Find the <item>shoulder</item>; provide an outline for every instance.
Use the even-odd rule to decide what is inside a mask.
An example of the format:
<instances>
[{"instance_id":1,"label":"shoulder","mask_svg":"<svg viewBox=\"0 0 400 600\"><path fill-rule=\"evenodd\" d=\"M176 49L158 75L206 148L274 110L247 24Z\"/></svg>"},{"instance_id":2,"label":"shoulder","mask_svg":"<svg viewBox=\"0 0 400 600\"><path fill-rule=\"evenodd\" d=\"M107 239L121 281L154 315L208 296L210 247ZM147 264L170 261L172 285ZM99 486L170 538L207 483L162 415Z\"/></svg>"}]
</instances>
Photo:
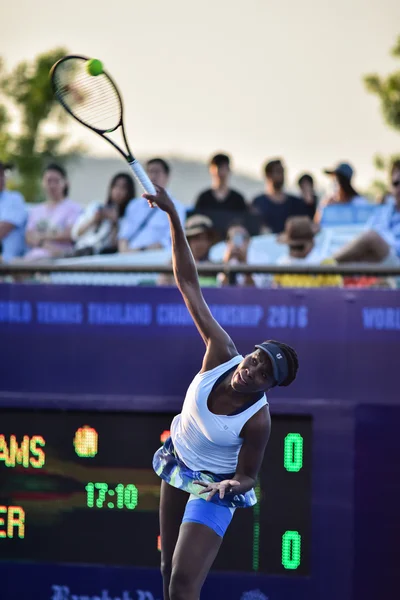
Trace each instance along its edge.
<instances>
[{"instance_id":1,"label":"shoulder","mask_svg":"<svg viewBox=\"0 0 400 600\"><path fill-rule=\"evenodd\" d=\"M82 212L82 206L78 203L70 198L66 198L64 201L63 205L64 209L73 212Z\"/></svg>"},{"instance_id":2,"label":"shoulder","mask_svg":"<svg viewBox=\"0 0 400 600\"><path fill-rule=\"evenodd\" d=\"M257 440L263 440L269 437L270 432L271 428L271 419L270 415L269 406L267 402L266 404L259 409L246 423L243 427L241 434L244 439Z\"/></svg>"},{"instance_id":3,"label":"shoulder","mask_svg":"<svg viewBox=\"0 0 400 600\"><path fill-rule=\"evenodd\" d=\"M267 195L265 194L260 194L254 198L252 202L254 204L264 204L268 203L269 200Z\"/></svg>"},{"instance_id":4,"label":"shoulder","mask_svg":"<svg viewBox=\"0 0 400 600\"><path fill-rule=\"evenodd\" d=\"M1 204L6 205L11 204L15 205L16 204L23 206L25 206L25 200L21 193L17 191L11 190L4 190L3 193L0 198L1 200Z\"/></svg>"},{"instance_id":5,"label":"shoulder","mask_svg":"<svg viewBox=\"0 0 400 600\"><path fill-rule=\"evenodd\" d=\"M357 196L356 196L352 199L351 204L355 206L360 206L369 205L370 203L367 198L359 195Z\"/></svg>"}]
</instances>

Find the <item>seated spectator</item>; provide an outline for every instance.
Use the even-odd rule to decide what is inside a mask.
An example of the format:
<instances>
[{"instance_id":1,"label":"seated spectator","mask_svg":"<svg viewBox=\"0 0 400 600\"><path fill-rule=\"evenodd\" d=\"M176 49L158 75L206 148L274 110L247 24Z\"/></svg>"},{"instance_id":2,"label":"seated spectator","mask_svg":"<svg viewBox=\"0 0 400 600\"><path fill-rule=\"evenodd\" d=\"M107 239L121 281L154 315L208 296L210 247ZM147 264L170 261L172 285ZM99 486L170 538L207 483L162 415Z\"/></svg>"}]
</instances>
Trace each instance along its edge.
<instances>
[{"instance_id":1,"label":"seated spectator","mask_svg":"<svg viewBox=\"0 0 400 600\"><path fill-rule=\"evenodd\" d=\"M227 242L223 262L226 264L248 264L248 252L250 240L250 236L248 231L240 222L231 224L227 232ZM229 285L250 286L254 286L255 282L252 274L247 274L235 273L225 274L222 273L218 275L219 284L223 286Z\"/></svg>"},{"instance_id":2,"label":"seated spectator","mask_svg":"<svg viewBox=\"0 0 400 600\"><path fill-rule=\"evenodd\" d=\"M18 192L5 189L5 172L7 167L4 163L0 162L0 261L7 262L17 257L22 256L25 250L25 234L24 230L27 219L27 210L23 196Z\"/></svg>"},{"instance_id":3,"label":"seated spectator","mask_svg":"<svg viewBox=\"0 0 400 600\"><path fill-rule=\"evenodd\" d=\"M222 154L217 154L211 158L209 165L209 170L211 177L211 188L204 191L199 195L194 206L196 211L212 211L216 210L237 211L247 211L247 206L243 196L238 192L229 187L229 181L231 172L230 165L230 159L228 155Z\"/></svg>"},{"instance_id":4,"label":"seated spectator","mask_svg":"<svg viewBox=\"0 0 400 600\"><path fill-rule=\"evenodd\" d=\"M285 174L284 167L280 158L267 162L264 169L265 173L265 193L260 195L253 200L252 207L253 211L262 217L265 232L269 231L275 234L280 233L284 230L285 222L288 217L299 215L303 215L307 213L308 207L301 198L284 192Z\"/></svg>"},{"instance_id":5,"label":"seated spectator","mask_svg":"<svg viewBox=\"0 0 400 600\"><path fill-rule=\"evenodd\" d=\"M185 227L185 233L195 261L200 262L209 261L209 252L215 241L213 224L210 218L204 215L193 215L186 220Z\"/></svg>"},{"instance_id":6,"label":"seated spectator","mask_svg":"<svg viewBox=\"0 0 400 600\"><path fill-rule=\"evenodd\" d=\"M128 205L118 235L118 246L119 252L126 253L153 249L170 248L171 244L169 222L166 213L157 208L153 209L149 208L147 200L143 198L135 198ZM160 158L153 158L147 162L146 167L147 173L153 184L167 189L170 173L170 168L167 162ZM182 222L184 221L186 213L186 209L174 199L172 199Z\"/></svg>"},{"instance_id":7,"label":"seated spectator","mask_svg":"<svg viewBox=\"0 0 400 600\"><path fill-rule=\"evenodd\" d=\"M118 248L118 226L124 216L128 204L135 196L135 188L133 179L130 174L124 173L118 173L112 179L109 187L107 200L105 205L95 202L91 203L76 221L71 232L72 238L75 242L74 255L86 255L117 252Z\"/></svg>"},{"instance_id":8,"label":"seated spectator","mask_svg":"<svg viewBox=\"0 0 400 600\"><path fill-rule=\"evenodd\" d=\"M299 177L298 181L298 185L300 189L302 198L306 207L306 214L313 220L316 212L317 206L318 198L315 192L314 183L313 177L310 174L306 173Z\"/></svg>"},{"instance_id":9,"label":"seated spectator","mask_svg":"<svg viewBox=\"0 0 400 600\"><path fill-rule=\"evenodd\" d=\"M330 176L332 180L332 191L321 203L318 216L318 220L321 220L323 210L326 206L335 205L347 205L360 206L369 204L368 200L356 191L352 184L352 179L354 174L354 170L350 164L346 163L341 163L332 169L325 169L324 173Z\"/></svg>"},{"instance_id":10,"label":"seated spectator","mask_svg":"<svg viewBox=\"0 0 400 600\"><path fill-rule=\"evenodd\" d=\"M348 262L378 262L386 266L396 266L400 265L400 160L395 160L390 171L391 179L391 185L394 201L387 204L387 210L380 212L376 215L373 215L368 225L368 231L363 233L338 252L335 257L339 263Z\"/></svg>"},{"instance_id":11,"label":"seated spectator","mask_svg":"<svg viewBox=\"0 0 400 600\"><path fill-rule=\"evenodd\" d=\"M316 247L314 238L319 227L306 216L290 217L286 222L284 232L279 238L280 242L287 244L289 253L278 260L278 265L302 265L335 264L335 261L321 254L321 251ZM313 287L342 286L342 277L334 275L301 275L288 273L286 274L275 275L273 279L274 284L281 287Z\"/></svg>"},{"instance_id":12,"label":"seated spectator","mask_svg":"<svg viewBox=\"0 0 400 600\"><path fill-rule=\"evenodd\" d=\"M215 242L215 231L211 219L204 215L193 215L186 220L185 227L185 232L193 257L196 262L205 262L209 261L209 252L212 246ZM158 285L164 285L175 286L174 276L164 274L159 277ZM206 277L200 276L199 281L201 286L216 286L216 281L215 276Z\"/></svg>"},{"instance_id":13,"label":"seated spectator","mask_svg":"<svg viewBox=\"0 0 400 600\"><path fill-rule=\"evenodd\" d=\"M30 249L25 256L25 260L31 261L64 256L71 253L73 246L71 235L71 229L81 212L81 207L67 197L69 189L66 172L63 167L56 164L50 164L45 170L43 176L43 186L47 201L34 207L30 211L26 232L26 242Z\"/></svg>"}]
</instances>

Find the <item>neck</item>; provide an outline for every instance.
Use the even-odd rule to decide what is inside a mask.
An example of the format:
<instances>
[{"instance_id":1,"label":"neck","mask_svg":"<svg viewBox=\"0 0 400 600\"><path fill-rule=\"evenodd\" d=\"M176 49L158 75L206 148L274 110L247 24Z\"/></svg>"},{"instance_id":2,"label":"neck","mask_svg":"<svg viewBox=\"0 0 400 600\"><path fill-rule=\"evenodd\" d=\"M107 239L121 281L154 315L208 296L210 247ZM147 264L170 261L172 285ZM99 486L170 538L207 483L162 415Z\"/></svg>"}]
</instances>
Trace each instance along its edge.
<instances>
[{"instance_id":1,"label":"neck","mask_svg":"<svg viewBox=\"0 0 400 600\"><path fill-rule=\"evenodd\" d=\"M282 188L278 190L275 187L272 181L267 180L266 183L266 194L271 197L275 199L279 200L283 199L285 195Z\"/></svg>"},{"instance_id":2,"label":"neck","mask_svg":"<svg viewBox=\"0 0 400 600\"><path fill-rule=\"evenodd\" d=\"M224 182L220 180L217 180L212 182L212 189L216 191L223 192L228 191L228 186L227 182Z\"/></svg>"},{"instance_id":3,"label":"neck","mask_svg":"<svg viewBox=\"0 0 400 600\"><path fill-rule=\"evenodd\" d=\"M63 195L62 197L48 197L47 200L50 204L56 204L60 203L65 199Z\"/></svg>"}]
</instances>

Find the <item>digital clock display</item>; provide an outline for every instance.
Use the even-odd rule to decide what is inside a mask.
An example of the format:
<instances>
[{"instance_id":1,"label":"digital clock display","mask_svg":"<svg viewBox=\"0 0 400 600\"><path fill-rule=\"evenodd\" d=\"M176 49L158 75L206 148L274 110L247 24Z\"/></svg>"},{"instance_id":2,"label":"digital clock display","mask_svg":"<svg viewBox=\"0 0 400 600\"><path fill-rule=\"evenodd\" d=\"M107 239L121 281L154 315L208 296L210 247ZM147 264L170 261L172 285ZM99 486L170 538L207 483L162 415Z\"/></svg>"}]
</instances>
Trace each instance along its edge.
<instances>
[{"instance_id":1,"label":"digital clock display","mask_svg":"<svg viewBox=\"0 0 400 600\"><path fill-rule=\"evenodd\" d=\"M81 411L18 410L0 409L0 557L5 560L42 561L53 563L128 565L140 567L158 567L160 563L160 543L158 514L160 481L151 468L153 454L168 435L172 415L155 413L104 413ZM311 482L312 419L308 416L273 416L271 435L256 490L259 501L253 509L237 509L213 568L228 571L247 571L303 576L310 574Z\"/></svg>"}]
</instances>

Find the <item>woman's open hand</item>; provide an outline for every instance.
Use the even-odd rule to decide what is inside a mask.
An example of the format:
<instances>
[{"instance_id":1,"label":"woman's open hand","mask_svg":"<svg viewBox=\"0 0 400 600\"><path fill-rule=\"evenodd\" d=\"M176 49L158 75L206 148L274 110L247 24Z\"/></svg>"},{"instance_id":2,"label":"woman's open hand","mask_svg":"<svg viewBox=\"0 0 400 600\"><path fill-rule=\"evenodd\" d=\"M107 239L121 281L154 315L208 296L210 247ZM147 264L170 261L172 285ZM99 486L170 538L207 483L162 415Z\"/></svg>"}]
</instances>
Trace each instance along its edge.
<instances>
[{"instance_id":1,"label":"woman's open hand","mask_svg":"<svg viewBox=\"0 0 400 600\"><path fill-rule=\"evenodd\" d=\"M197 480L193 482L205 488L205 489L198 493L200 494L204 494L208 493L207 501L210 501L215 494L219 493L220 500L224 498L225 494L234 493L235 491L235 487L240 486L240 482L236 480L224 480L220 482L214 483L207 483Z\"/></svg>"}]
</instances>

